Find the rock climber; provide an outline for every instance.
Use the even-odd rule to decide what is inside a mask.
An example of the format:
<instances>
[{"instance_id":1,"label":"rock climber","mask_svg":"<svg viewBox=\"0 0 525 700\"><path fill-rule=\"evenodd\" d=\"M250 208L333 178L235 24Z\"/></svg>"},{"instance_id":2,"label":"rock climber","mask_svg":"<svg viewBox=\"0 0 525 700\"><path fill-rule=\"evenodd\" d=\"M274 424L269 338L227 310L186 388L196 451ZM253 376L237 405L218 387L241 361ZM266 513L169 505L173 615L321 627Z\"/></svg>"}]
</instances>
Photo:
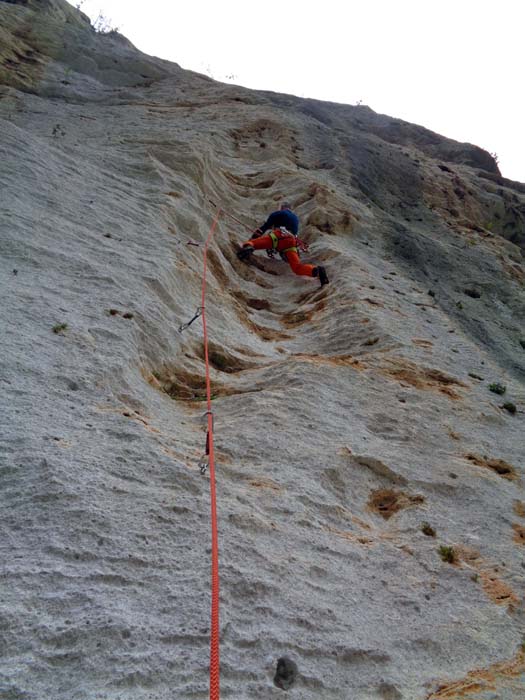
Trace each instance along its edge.
<instances>
[{"instance_id":1,"label":"rock climber","mask_svg":"<svg viewBox=\"0 0 525 700\"><path fill-rule=\"evenodd\" d=\"M321 286L328 284L329 280L324 267L301 263L299 255L297 235L299 228L299 220L296 214L292 211L289 202L281 202L280 209L270 214L265 222L260 228L256 229L251 239L245 242L237 254L240 260L245 260L256 250L264 250L280 253L282 258L288 263L295 274L319 278Z\"/></svg>"}]
</instances>

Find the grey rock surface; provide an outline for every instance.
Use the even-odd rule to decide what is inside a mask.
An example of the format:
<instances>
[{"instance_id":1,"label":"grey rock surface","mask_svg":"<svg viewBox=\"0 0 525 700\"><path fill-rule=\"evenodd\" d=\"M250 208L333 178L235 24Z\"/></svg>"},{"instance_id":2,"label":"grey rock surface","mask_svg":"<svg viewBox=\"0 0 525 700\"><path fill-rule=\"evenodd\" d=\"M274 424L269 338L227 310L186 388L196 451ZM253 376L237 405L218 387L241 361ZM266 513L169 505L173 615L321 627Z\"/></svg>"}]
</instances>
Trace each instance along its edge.
<instances>
[{"instance_id":1,"label":"grey rock surface","mask_svg":"<svg viewBox=\"0 0 525 700\"><path fill-rule=\"evenodd\" d=\"M225 85L140 53L119 34L97 35L83 15L61 0L0 3L0 101L1 459L0 698L4 700L125 700L207 698L210 597L209 481L197 468L204 446L204 368L201 321L178 333L200 305L203 245L216 212L210 200L254 227L285 197L292 201L312 250L306 260L325 265L332 282L321 290L315 280L295 277L281 260L239 263L234 251L248 233L223 215L210 254L207 304L216 435L221 587L221 697L241 699L406 700L457 698L515 700L525 697L524 598L525 185L503 179L488 153L359 106L345 106ZM273 683L281 656L298 665L296 681L285 691ZM503 396L489 390L496 382L507 388Z\"/></svg>"}]
</instances>

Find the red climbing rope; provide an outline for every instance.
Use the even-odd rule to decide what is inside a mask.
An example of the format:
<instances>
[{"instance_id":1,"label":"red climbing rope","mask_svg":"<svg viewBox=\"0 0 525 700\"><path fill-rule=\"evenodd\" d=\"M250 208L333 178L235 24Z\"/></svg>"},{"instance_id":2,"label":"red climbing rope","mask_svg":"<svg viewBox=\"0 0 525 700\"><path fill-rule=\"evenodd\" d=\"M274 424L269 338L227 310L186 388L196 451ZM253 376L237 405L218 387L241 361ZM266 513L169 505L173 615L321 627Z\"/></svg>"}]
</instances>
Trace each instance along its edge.
<instances>
[{"instance_id":1,"label":"red climbing rope","mask_svg":"<svg viewBox=\"0 0 525 700\"><path fill-rule=\"evenodd\" d=\"M206 451L209 461L212 545L211 580L212 585L211 598L210 666L210 700L219 700L220 694L219 633L219 581L218 558L218 538L215 471L213 435L213 416L211 404L210 374L209 365L208 343L205 304L207 264L207 251L222 211L219 208L212 224L205 244L204 253L201 310L202 316L206 379L207 411L207 428Z\"/></svg>"}]
</instances>

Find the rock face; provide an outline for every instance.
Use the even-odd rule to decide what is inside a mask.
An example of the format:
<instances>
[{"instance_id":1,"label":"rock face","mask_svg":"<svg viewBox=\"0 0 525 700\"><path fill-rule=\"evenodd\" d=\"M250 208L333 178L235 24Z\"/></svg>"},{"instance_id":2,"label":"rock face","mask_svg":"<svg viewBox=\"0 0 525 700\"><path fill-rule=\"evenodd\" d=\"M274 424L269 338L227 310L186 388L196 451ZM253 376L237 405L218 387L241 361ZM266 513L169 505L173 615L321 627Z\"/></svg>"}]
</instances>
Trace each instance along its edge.
<instances>
[{"instance_id":1,"label":"rock face","mask_svg":"<svg viewBox=\"0 0 525 700\"><path fill-rule=\"evenodd\" d=\"M326 265L331 285L293 276L284 262L263 260L258 267L238 262L234 248L248 233L223 215L210 255L207 308L216 434L221 586L221 696L228 699L297 697L303 700L519 699L525 696L524 598L525 224L525 185L504 180L488 153L370 110L224 85L142 54L118 34L97 35L83 15L61 0L0 1L0 229L2 296L1 508L0 693L2 700L120 700L208 698L210 485L197 466L204 447L204 366L200 320L178 333L200 304L202 248L215 212L210 200L253 227L285 197L292 201L312 250L306 260ZM278 661L285 656L297 671L292 683L273 683Z\"/></svg>"}]
</instances>

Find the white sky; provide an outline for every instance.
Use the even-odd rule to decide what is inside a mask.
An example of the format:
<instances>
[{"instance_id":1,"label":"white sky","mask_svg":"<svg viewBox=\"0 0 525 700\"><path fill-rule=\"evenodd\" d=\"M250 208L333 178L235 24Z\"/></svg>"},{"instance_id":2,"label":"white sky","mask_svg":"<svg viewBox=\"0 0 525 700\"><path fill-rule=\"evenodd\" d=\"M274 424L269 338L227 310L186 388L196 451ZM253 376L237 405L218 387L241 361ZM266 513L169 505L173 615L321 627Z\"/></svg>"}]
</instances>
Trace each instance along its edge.
<instances>
[{"instance_id":1,"label":"white sky","mask_svg":"<svg viewBox=\"0 0 525 700\"><path fill-rule=\"evenodd\" d=\"M147 0L84 0L81 9L93 19L101 13L141 50L224 82L350 104L360 101L376 111L416 123L456 140L471 142L497 154L503 176L525 182L525 0L316 0L261 0L257 2L234 0Z\"/></svg>"}]
</instances>

